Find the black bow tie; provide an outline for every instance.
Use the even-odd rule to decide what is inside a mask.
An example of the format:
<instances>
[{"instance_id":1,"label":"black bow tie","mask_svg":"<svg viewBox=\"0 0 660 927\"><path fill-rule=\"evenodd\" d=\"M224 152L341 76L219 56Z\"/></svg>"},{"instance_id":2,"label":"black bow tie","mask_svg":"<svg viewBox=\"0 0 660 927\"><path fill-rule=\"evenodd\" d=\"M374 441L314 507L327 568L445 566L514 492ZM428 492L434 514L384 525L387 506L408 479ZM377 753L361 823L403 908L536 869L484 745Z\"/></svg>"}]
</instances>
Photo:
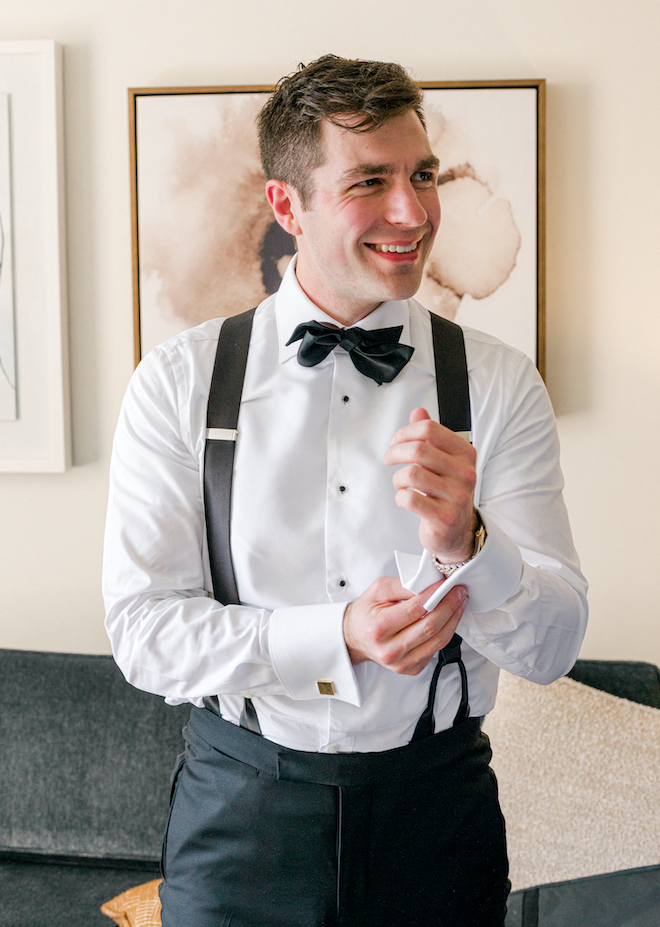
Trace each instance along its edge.
<instances>
[{"instance_id":1,"label":"black bow tie","mask_svg":"<svg viewBox=\"0 0 660 927\"><path fill-rule=\"evenodd\" d=\"M341 329L314 321L299 324L287 344L303 339L298 351L298 362L303 366L311 367L317 365L337 346L343 347L349 354L354 365L359 372L373 379L380 385L384 382L390 383L409 361L414 351L413 347L397 343L404 326L367 331L357 327Z\"/></svg>"}]
</instances>

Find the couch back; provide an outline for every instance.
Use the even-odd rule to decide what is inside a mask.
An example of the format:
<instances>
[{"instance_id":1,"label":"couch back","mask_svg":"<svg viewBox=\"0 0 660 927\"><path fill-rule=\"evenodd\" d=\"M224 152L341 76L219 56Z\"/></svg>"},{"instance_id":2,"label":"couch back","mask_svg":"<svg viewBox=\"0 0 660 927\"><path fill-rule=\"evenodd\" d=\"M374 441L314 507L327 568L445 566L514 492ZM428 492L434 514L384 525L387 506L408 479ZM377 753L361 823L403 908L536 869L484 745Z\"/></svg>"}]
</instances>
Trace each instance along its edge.
<instances>
[{"instance_id":1,"label":"couch back","mask_svg":"<svg viewBox=\"0 0 660 927\"><path fill-rule=\"evenodd\" d=\"M156 860L159 856L169 797L169 776L184 743L180 734L189 714L189 706L168 707L162 698L139 691L127 683L110 656L99 656L0 650L0 851L131 860Z\"/></svg>"},{"instance_id":2,"label":"couch back","mask_svg":"<svg viewBox=\"0 0 660 927\"><path fill-rule=\"evenodd\" d=\"M660 670L656 665L638 661L612 660L578 660L568 676L584 684L619 697L655 708L660 708Z\"/></svg>"}]
</instances>

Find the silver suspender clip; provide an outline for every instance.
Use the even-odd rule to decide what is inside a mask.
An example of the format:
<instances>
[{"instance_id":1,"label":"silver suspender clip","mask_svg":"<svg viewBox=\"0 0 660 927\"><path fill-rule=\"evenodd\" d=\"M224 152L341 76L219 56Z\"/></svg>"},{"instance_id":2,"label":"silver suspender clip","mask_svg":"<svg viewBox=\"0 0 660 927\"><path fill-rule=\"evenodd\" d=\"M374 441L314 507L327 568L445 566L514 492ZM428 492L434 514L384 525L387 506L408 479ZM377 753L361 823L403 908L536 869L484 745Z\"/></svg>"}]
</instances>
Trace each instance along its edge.
<instances>
[{"instance_id":1,"label":"silver suspender clip","mask_svg":"<svg viewBox=\"0 0 660 927\"><path fill-rule=\"evenodd\" d=\"M236 429L214 428L207 428L206 433L207 440L236 441L238 433Z\"/></svg>"},{"instance_id":2,"label":"silver suspender clip","mask_svg":"<svg viewBox=\"0 0 660 927\"><path fill-rule=\"evenodd\" d=\"M459 431L455 433L461 437L469 443L472 444L472 431Z\"/></svg>"}]
</instances>

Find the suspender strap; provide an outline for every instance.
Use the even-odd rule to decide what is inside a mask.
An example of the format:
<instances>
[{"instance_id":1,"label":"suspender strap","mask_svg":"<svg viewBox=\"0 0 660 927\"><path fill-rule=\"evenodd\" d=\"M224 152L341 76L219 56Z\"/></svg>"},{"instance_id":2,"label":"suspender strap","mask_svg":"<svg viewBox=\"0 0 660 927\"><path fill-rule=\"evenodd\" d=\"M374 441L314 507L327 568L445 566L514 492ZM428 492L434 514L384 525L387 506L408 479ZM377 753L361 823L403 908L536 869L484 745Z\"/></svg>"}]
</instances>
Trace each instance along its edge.
<instances>
[{"instance_id":1,"label":"suspender strap","mask_svg":"<svg viewBox=\"0 0 660 927\"><path fill-rule=\"evenodd\" d=\"M230 545L231 495L234 456L239 412L254 313L255 309L224 320L220 333L209 395L204 470L204 496L210 565L215 599L225 604L240 604ZM440 423L470 440L471 422L467 365L463 333L460 326L430 312L435 363ZM432 679L427 706L417 725L413 740L433 734L435 724L433 710L438 678L443 666L456 662L459 666L462 682L462 696L454 726L467 718L469 711L466 671L460 655L461 638L455 634L452 641L439 655ZM245 698L240 724L255 733L261 733L255 709L250 699ZM217 696L204 698L205 706L215 713L220 714Z\"/></svg>"},{"instance_id":2,"label":"suspender strap","mask_svg":"<svg viewBox=\"0 0 660 927\"><path fill-rule=\"evenodd\" d=\"M427 706L418 721L411 742L430 736L435 732L434 705L438 679L442 668L452 663L458 663L461 676L461 701L452 726L458 725L469 717L469 708L467 678L467 672L461 657L461 647L462 639L458 634L454 634L450 642L439 654L430 685Z\"/></svg>"},{"instance_id":3,"label":"suspender strap","mask_svg":"<svg viewBox=\"0 0 660 927\"><path fill-rule=\"evenodd\" d=\"M204 497L210 564L215 599L226 605L240 603L230 546L231 495L236 434L239 411L254 313L253 309L245 313L225 319L221 328L211 383L207 413L207 434L204 465Z\"/></svg>"},{"instance_id":4,"label":"suspender strap","mask_svg":"<svg viewBox=\"0 0 660 927\"><path fill-rule=\"evenodd\" d=\"M238 419L253 320L255 308L239 315L225 319L220 332L210 389L207 413L207 435L204 465L204 501L211 574L215 599L225 604L240 604L240 600L231 553L230 536L232 479ZM246 698L240 720L240 725L258 734L262 733L252 701ZM204 699L205 706L220 716L218 696L209 696Z\"/></svg>"},{"instance_id":5,"label":"suspender strap","mask_svg":"<svg viewBox=\"0 0 660 927\"><path fill-rule=\"evenodd\" d=\"M467 361L463 331L458 325L434 313L430 313L434 354L439 413L439 422L471 441L471 418ZM468 698L467 671L461 657L462 638L455 633L452 640L439 654L430 685L427 706L419 719L411 742L433 735L435 728L434 706L438 680L442 667L457 662L461 677L461 700L453 724L455 726L468 718L470 709Z\"/></svg>"},{"instance_id":6,"label":"suspender strap","mask_svg":"<svg viewBox=\"0 0 660 927\"><path fill-rule=\"evenodd\" d=\"M471 433L471 419L467 363L463 331L460 326L434 313L430 313L435 364L439 412L439 421L452 431L460 433L469 441Z\"/></svg>"}]
</instances>

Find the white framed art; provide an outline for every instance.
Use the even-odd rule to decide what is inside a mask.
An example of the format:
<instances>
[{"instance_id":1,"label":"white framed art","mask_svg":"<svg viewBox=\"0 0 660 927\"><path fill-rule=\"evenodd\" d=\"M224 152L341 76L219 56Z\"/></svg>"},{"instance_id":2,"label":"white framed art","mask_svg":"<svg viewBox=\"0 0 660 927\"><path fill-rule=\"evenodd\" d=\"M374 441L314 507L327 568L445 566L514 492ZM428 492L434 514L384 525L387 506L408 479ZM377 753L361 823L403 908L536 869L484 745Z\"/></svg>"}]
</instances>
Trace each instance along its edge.
<instances>
[{"instance_id":1,"label":"white framed art","mask_svg":"<svg viewBox=\"0 0 660 927\"><path fill-rule=\"evenodd\" d=\"M70 464L70 415L66 297L62 97L62 49L55 41L0 41L0 472L63 472Z\"/></svg>"}]
</instances>

